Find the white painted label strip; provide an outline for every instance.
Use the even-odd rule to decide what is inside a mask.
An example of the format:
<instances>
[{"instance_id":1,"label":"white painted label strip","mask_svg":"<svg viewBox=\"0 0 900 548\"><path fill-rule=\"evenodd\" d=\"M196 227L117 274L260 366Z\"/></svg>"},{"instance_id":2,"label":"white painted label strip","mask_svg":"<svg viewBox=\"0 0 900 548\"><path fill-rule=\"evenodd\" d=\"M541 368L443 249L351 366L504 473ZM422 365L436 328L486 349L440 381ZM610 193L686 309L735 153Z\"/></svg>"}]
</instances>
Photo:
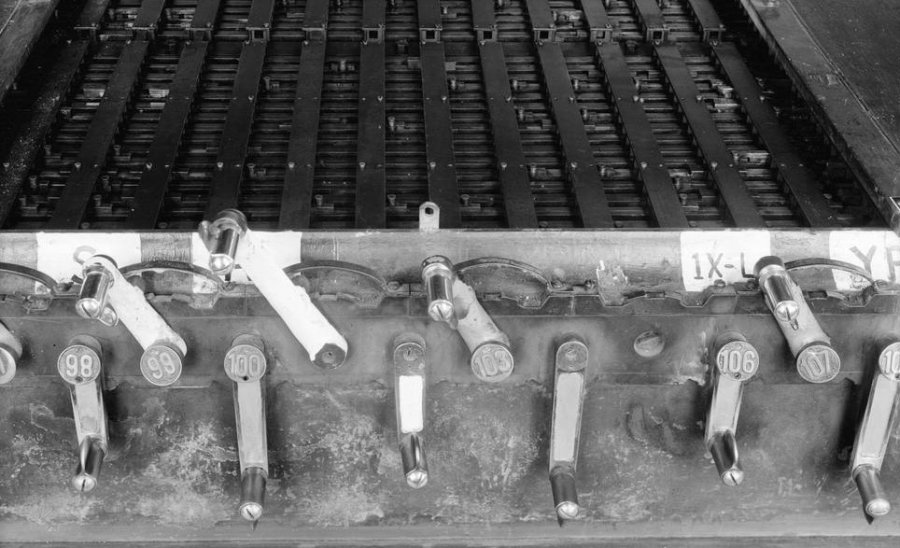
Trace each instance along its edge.
<instances>
[{"instance_id":1,"label":"white painted label strip","mask_svg":"<svg viewBox=\"0 0 900 548\"><path fill-rule=\"evenodd\" d=\"M62 233L38 232L36 236L37 254L37 269L58 281L68 281L73 275L82 276L82 265L75 260L76 254L85 258L98 254L110 257L119 268L142 262L141 241L138 233L116 233L97 235L86 232Z\"/></svg>"},{"instance_id":2,"label":"white painted label strip","mask_svg":"<svg viewBox=\"0 0 900 548\"><path fill-rule=\"evenodd\" d=\"M896 283L900 264L900 239L894 233L883 231L844 230L831 232L829 239L829 255L831 259L847 262L857 266L866 271L875 279L880 279ZM837 290L860 290L869 284L864 278L847 272L834 270L833 275Z\"/></svg>"},{"instance_id":3,"label":"white painted label strip","mask_svg":"<svg viewBox=\"0 0 900 548\"><path fill-rule=\"evenodd\" d=\"M769 231L740 230L742 231L686 231L681 233L681 266L684 288L689 291L702 291L720 279L728 284L742 281L753 276L753 267L760 258L771 254L771 240Z\"/></svg>"},{"instance_id":4,"label":"white painted label strip","mask_svg":"<svg viewBox=\"0 0 900 548\"><path fill-rule=\"evenodd\" d=\"M551 436L551 461L556 462L574 462L576 457L576 441L580 432L582 393L584 381L582 373L559 373L556 382L554 400L553 420Z\"/></svg>"},{"instance_id":5,"label":"white painted label strip","mask_svg":"<svg viewBox=\"0 0 900 548\"><path fill-rule=\"evenodd\" d=\"M399 430L404 434L421 432L424 428L424 377L415 375L402 375L398 377L397 397Z\"/></svg>"}]
</instances>

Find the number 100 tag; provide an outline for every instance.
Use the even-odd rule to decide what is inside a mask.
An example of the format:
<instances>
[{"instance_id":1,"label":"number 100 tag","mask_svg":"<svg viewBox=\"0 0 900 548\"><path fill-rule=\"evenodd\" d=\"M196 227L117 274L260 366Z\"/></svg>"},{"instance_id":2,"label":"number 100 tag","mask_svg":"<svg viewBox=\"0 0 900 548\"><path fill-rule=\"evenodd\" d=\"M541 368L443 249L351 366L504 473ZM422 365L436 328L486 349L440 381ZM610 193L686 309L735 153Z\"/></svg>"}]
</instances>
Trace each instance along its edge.
<instances>
[{"instance_id":1,"label":"number 100 tag","mask_svg":"<svg viewBox=\"0 0 900 548\"><path fill-rule=\"evenodd\" d=\"M239 344L230 348L225 357L224 364L225 372L229 378L236 382L251 382L260 380L265 373L267 366L265 356L261 349L251 344Z\"/></svg>"},{"instance_id":2,"label":"number 100 tag","mask_svg":"<svg viewBox=\"0 0 900 548\"><path fill-rule=\"evenodd\" d=\"M74 385L90 383L99 377L101 367L100 359L96 351L87 346L80 344L73 344L66 348L60 355L58 359L58 370L61 377L67 382Z\"/></svg>"}]
</instances>

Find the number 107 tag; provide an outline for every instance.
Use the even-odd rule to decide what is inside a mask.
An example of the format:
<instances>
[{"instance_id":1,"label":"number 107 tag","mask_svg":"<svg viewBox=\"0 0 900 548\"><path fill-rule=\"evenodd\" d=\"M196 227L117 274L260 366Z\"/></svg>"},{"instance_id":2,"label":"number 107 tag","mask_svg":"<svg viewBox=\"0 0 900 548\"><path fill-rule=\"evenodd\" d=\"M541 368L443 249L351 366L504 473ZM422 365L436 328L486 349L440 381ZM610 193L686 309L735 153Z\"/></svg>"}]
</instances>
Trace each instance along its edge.
<instances>
[{"instance_id":1,"label":"number 107 tag","mask_svg":"<svg viewBox=\"0 0 900 548\"><path fill-rule=\"evenodd\" d=\"M680 253L682 277L685 289L689 291L701 291L720 280L727 284L743 281L754 276L753 268L759 259L771 254L770 234L766 231L748 231L698 231L681 233L681 245Z\"/></svg>"}]
</instances>

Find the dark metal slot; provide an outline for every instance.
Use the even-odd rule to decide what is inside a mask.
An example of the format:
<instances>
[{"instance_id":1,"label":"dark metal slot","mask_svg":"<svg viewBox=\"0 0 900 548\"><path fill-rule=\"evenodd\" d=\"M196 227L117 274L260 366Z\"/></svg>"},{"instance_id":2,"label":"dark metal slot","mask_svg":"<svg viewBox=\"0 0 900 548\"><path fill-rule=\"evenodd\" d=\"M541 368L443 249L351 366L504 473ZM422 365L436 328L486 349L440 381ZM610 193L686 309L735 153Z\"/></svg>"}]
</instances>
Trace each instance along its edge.
<instances>
[{"instance_id":1,"label":"dark metal slot","mask_svg":"<svg viewBox=\"0 0 900 548\"><path fill-rule=\"evenodd\" d=\"M74 29L80 38L85 39L95 39L100 25L106 14L110 0L88 0L85 5L74 26Z\"/></svg>"},{"instance_id":2,"label":"dark metal slot","mask_svg":"<svg viewBox=\"0 0 900 548\"><path fill-rule=\"evenodd\" d=\"M589 139L582 121L564 56L560 45L554 41L536 45L558 134L581 221L585 228L613 228L614 223L604 191L603 182L595 163Z\"/></svg>"},{"instance_id":3,"label":"dark metal slot","mask_svg":"<svg viewBox=\"0 0 900 548\"><path fill-rule=\"evenodd\" d=\"M656 0L633 0L634 4L637 9L637 15L645 31L645 39L651 42L662 42L666 40L668 35L668 29L666 25L660 8Z\"/></svg>"},{"instance_id":4,"label":"dark metal slot","mask_svg":"<svg viewBox=\"0 0 900 548\"><path fill-rule=\"evenodd\" d=\"M36 160L39 151L58 114L61 105L66 98L66 92L75 77L87 51L89 42L85 40L77 40L64 45L59 51L59 58L46 71L47 77L41 90L33 104L30 116L13 142L7 160L9 168L0 170L0 188L4 197L0 202L0 227L4 226L12 208L14 202L11 198L18 195L25 179Z\"/></svg>"},{"instance_id":5,"label":"dark metal slot","mask_svg":"<svg viewBox=\"0 0 900 548\"><path fill-rule=\"evenodd\" d=\"M78 228L84 216L97 179L107 160L107 156L116 134L124 117L127 105L134 91L141 67L149 46L149 42L136 40L125 44L103 97L92 120L71 173L68 177L62 196L57 200L55 210L46 227L52 229L73 229Z\"/></svg>"},{"instance_id":6,"label":"dark metal slot","mask_svg":"<svg viewBox=\"0 0 900 548\"><path fill-rule=\"evenodd\" d=\"M248 18L247 26L248 38L251 42L256 41L268 41L270 38L270 32L275 0L253 0Z\"/></svg>"},{"instance_id":7,"label":"dark metal slot","mask_svg":"<svg viewBox=\"0 0 900 548\"><path fill-rule=\"evenodd\" d=\"M602 1L590 0L579 0L590 31L590 39L592 42L601 41L609 41L613 39L613 27L610 19Z\"/></svg>"},{"instance_id":8,"label":"dark metal slot","mask_svg":"<svg viewBox=\"0 0 900 548\"><path fill-rule=\"evenodd\" d=\"M386 222L385 126L385 46L383 40L385 13L385 0L366 1L363 7L363 21L364 41L360 47L357 168L356 166L356 190L355 223L358 228L385 228ZM379 35L377 40L368 38L371 31Z\"/></svg>"},{"instance_id":9,"label":"dark metal slot","mask_svg":"<svg viewBox=\"0 0 900 548\"><path fill-rule=\"evenodd\" d=\"M193 17L188 30L189 37L193 40L211 40L213 30L219 10L220 0L199 0Z\"/></svg>"},{"instance_id":10,"label":"dark metal slot","mask_svg":"<svg viewBox=\"0 0 900 548\"><path fill-rule=\"evenodd\" d=\"M159 214L162 210L172 167L176 160L183 133L193 104L208 45L206 41L195 41L185 45L169 90L166 104L161 114L134 199L134 205L130 217L126 223L126 228L139 229L155 229Z\"/></svg>"},{"instance_id":11,"label":"dark metal slot","mask_svg":"<svg viewBox=\"0 0 900 548\"><path fill-rule=\"evenodd\" d=\"M688 6L699 26L701 31L703 40L709 43L713 43L721 41L725 28L711 3L707 0L688 0Z\"/></svg>"},{"instance_id":12,"label":"dark metal slot","mask_svg":"<svg viewBox=\"0 0 900 548\"><path fill-rule=\"evenodd\" d=\"M756 130L762 143L771 155L771 162L790 191L806 223L812 227L828 227L841 226L816 182L814 175L803 163L785 133L771 104L761 99L763 95L758 83L734 45L729 43L721 43L712 48L721 68L737 93L741 104L750 122Z\"/></svg>"},{"instance_id":13,"label":"dark metal slot","mask_svg":"<svg viewBox=\"0 0 900 548\"><path fill-rule=\"evenodd\" d=\"M143 0L139 11L133 23L134 38L144 40L153 40L155 37L158 21L162 13L166 0Z\"/></svg>"},{"instance_id":14,"label":"dark metal slot","mask_svg":"<svg viewBox=\"0 0 900 548\"><path fill-rule=\"evenodd\" d=\"M632 153L635 171L643 182L645 195L658 225L663 228L688 228L688 222L672 182L669 172L646 113L639 102L634 101L635 91L634 82L620 45L614 41L597 45L597 54L602 65L607 87L627 141Z\"/></svg>"},{"instance_id":15,"label":"dark metal slot","mask_svg":"<svg viewBox=\"0 0 900 548\"><path fill-rule=\"evenodd\" d=\"M735 164L734 157L726 145L706 105L698 100L699 92L691 74L676 45L666 44L654 46L656 58L664 73L670 89L676 99L680 111L684 117L709 171L717 185L721 196L733 222L739 227L765 227L766 223L761 216Z\"/></svg>"},{"instance_id":16,"label":"dark metal slot","mask_svg":"<svg viewBox=\"0 0 900 548\"><path fill-rule=\"evenodd\" d=\"M515 109L511 101L511 89L502 44L498 42L487 42L478 45L491 125L500 182L502 190L508 228L537 228L538 224L527 166L527 162L522 146ZM473 0L474 5L482 0Z\"/></svg>"},{"instance_id":17,"label":"dark metal slot","mask_svg":"<svg viewBox=\"0 0 900 548\"><path fill-rule=\"evenodd\" d=\"M429 199L441 208L440 222L442 227L455 228L461 226L460 202L453 144L453 135L444 48L443 44L425 40L420 46L420 62L422 82L423 106L426 137L426 157L428 164L428 177ZM427 30L426 26L440 26L440 6L438 0L423 0L418 3L419 24L423 32Z\"/></svg>"},{"instance_id":18,"label":"dark metal slot","mask_svg":"<svg viewBox=\"0 0 900 548\"><path fill-rule=\"evenodd\" d=\"M237 207L245 161L257 99L257 95L264 62L267 44L263 42L247 42L242 48L230 104L223 128L215 170L212 178L210 193L206 210L206 217L212 217L222 210Z\"/></svg>"},{"instance_id":19,"label":"dark metal slot","mask_svg":"<svg viewBox=\"0 0 900 548\"><path fill-rule=\"evenodd\" d=\"M299 229L308 228L310 223L312 194L317 148L326 45L325 41L329 0L311 0L307 6L306 23L321 31L321 41L307 41L303 46L298 74L296 94L293 107L293 114L286 161L286 167L279 219L279 229Z\"/></svg>"},{"instance_id":20,"label":"dark metal slot","mask_svg":"<svg viewBox=\"0 0 900 548\"><path fill-rule=\"evenodd\" d=\"M534 40L538 42L554 41L556 38L556 28L549 3L544 0L526 0L526 5L533 32Z\"/></svg>"},{"instance_id":21,"label":"dark metal slot","mask_svg":"<svg viewBox=\"0 0 900 548\"><path fill-rule=\"evenodd\" d=\"M494 2L479 0L472 0L471 5L472 19L477 41L493 41L497 39L496 25L494 9Z\"/></svg>"}]
</instances>

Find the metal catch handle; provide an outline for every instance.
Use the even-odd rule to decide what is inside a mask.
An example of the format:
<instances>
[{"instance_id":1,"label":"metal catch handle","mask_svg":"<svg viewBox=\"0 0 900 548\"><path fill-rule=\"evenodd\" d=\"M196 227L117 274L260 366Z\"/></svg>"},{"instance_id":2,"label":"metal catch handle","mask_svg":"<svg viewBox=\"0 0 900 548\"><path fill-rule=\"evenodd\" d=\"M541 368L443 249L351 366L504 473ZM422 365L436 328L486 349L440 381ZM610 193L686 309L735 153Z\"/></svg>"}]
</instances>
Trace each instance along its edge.
<instances>
[{"instance_id":1,"label":"metal catch handle","mask_svg":"<svg viewBox=\"0 0 900 548\"><path fill-rule=\"evenodd\" d=\"M862 422L858 428L851 460L851 475L856 483L863 501L865 513L874 518L890 513L891 505L880 480L880 472L894 423L900 390L900 342L894 342L883 349L878 360L879 371L874 377Z\"/></svg>"},{"instance_id":2,"label":"metal catch handle","mask_svg":"<svg viewBox=\"0 0 900 548\"><path fill-rule=\"evenodd\" d=\"M405 334L395 338L393 355L394 381L397 423L399 446L404 476L409 486L413 488L422 488L428 483L429 475L424 448L423 434L425 421L425 383L426 379L425 342L420 336L413 334Z\"/></svg>"},{"instance_id":3,"label":"metal catch handle","mask_svg":"<svg viewBox=\"0 0 900 548\"><path fill-rule=\"evenodd\" d=\"M581 423L585 390L585 372L589 356L587 346L579 340L573 338L565 342L558 347L555 360L555 374L549 462L549 474L554 504L560 525L566 520L576 519L580 509L578 500L575 476L581 431Z\"/></svg>"}]
</instances>

